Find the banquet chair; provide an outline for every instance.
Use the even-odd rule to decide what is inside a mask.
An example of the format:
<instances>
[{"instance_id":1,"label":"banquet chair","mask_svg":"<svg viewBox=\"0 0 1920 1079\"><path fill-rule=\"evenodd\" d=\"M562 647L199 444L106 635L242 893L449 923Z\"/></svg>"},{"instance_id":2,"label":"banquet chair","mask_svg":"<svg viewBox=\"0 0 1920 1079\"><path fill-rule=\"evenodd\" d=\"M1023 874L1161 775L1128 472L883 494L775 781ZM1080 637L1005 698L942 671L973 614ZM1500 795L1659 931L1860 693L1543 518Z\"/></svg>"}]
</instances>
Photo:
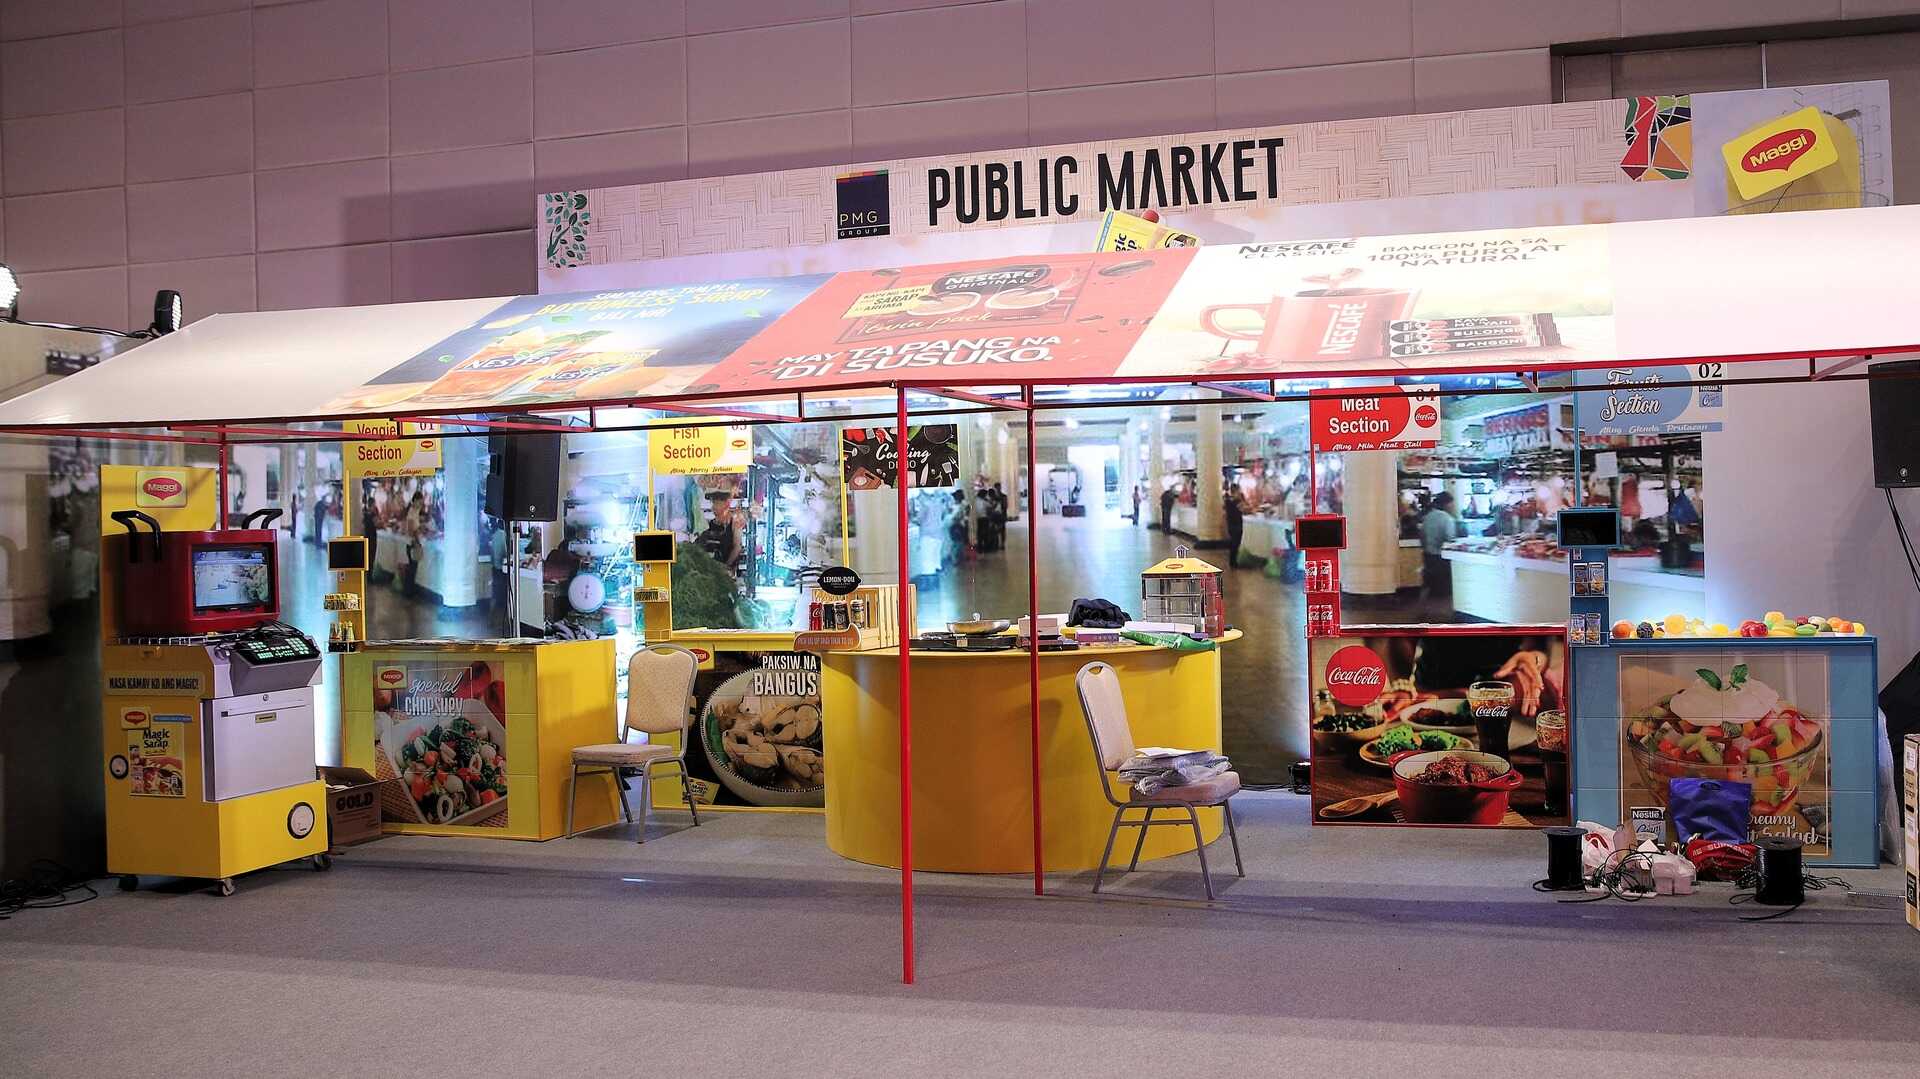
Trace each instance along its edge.
<instances>
[{"instance_id":1,"label":"banquet chair","mask_svg":"<svg viewBox=\"0 0 1920 1079\"><path fill-rule=\"evenodd\" d=\"M650 645L636 652L628 663L627 701L618 742L578 747L572 753L572 776L568 793L566 837L573 837L575 798L579 776L606 773L612 777L627 823L634 823L625 790L625 777L638 773L642 810L638 842L644 843L651 798L654 769L670 765L679 767L684 799L697 828L699 820L685 761L694 685L699 660L691 650L673 645ZM651 737L679 733L679 746L628 742L631 731L640 731Z\"/></svg>"},{"instance_id":2,"label":"banquet chair","mask_svg":"<svg viewBox=\"0 0 1920 1079\"><path fill-rule=\"evenodd\" d=\"M1076 687L1092 744L1100 788L1115 812L1092 889L1099 893L1116 838L1123 826L1139 829L1127 872L1135 871L1149 826L1190 826L1193 830L1207 899L1216 899L1197 808L1212 807L1222 808L1239 876L1245 877L1230 798L1241 789L1238 773L1229 770L1199 783L1167 787L1148 796L1129 787L1127 801L1116 798L1110 779L1136 751L1117 674L1109 664L1096 662L1085 665L1076 675ZM1125 819L1129 809L1143 812L1139 819ZM1155 812L1168 811L1170 819L1154 820Z\"/></svg>"}]
</instances>

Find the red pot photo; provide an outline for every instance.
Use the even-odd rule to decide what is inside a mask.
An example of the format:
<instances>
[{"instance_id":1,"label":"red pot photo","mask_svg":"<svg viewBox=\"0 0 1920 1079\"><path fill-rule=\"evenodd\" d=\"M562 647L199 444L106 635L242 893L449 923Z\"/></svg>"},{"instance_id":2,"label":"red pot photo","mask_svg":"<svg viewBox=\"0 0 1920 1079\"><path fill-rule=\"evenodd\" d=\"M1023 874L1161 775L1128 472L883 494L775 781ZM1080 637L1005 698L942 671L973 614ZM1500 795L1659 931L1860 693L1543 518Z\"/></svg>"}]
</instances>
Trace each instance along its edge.
<instances>
[{"instance_id":1,"label":"red pot photo","mask_svg":"<svg viewBox=\"0 0 1920 1079\"><path fill-rule=\"evenodd\" d=\"M1488 753L1460 750L1400 753L1391 759L1394 784L1407 823L1499 826L1508 812L1510 793L1522 784L1524 778L1503 758Z\"/></svg>"}]
</instances>

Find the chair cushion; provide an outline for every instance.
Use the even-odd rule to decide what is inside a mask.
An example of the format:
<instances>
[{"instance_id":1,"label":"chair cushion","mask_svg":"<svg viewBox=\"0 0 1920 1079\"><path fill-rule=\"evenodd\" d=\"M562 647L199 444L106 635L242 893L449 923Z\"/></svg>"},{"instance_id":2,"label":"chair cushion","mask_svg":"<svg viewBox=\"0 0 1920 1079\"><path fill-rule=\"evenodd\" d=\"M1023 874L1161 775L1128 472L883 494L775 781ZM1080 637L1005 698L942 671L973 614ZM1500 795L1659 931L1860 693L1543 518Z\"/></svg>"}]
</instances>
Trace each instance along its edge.
<instances>
[{"instance_id":1,"label":"chair cushion","mask_svg":"<svg viewBox=\"0 0 1920 1079\"><path fill-rule=\"evenodd\" d=\"M572 751L573 763L587 763L638 766L650 760L674 757L680 753L679 747L656 744L612 743L577 747Z\"/></svg>"},{"instance_id":2,"label":"chair cushion","mask_svg":"<svg viewBox=\"0 0 1920 1079\"><path fill-rule=\"evenodd\" d=\"M1241 790L1241 782L1237 772L1227 771L1199 783L1166 787L1148 796L1135 791L1130 800L1132 804L1190 804L1209 805L1221 802Z\"/></svg>"}]
</instances>

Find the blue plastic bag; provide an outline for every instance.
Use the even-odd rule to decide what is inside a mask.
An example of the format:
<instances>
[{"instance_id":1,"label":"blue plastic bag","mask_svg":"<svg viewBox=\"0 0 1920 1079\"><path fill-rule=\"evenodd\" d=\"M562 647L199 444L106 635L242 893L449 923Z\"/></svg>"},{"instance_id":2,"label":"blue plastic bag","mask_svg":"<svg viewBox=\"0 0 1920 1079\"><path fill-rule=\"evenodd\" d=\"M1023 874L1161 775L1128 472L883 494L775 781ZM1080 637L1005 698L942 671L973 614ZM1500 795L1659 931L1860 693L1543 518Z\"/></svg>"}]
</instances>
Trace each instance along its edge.
<instances>
[{"instance_id":1,"label":"blue plastic bag","mask_svg":"<svg viewBox=\"0 0 1920 1079\"><path fill-rule=\"evenodd\" d=\"M1746 782L1701 778L1675 778L1669 781L1669 809L1677 840L1682 843L1696 837L1734 843L1748 843L1752 800L1752 785Z\"/></svg>"}]
</instances>

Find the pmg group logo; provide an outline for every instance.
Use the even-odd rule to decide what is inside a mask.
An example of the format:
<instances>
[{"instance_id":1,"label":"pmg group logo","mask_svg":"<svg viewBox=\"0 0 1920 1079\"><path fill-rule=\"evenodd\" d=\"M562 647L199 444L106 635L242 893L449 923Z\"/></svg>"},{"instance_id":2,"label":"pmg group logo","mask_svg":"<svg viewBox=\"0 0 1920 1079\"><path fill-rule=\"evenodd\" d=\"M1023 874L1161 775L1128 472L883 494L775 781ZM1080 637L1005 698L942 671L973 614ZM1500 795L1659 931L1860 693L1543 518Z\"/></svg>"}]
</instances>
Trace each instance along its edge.
<instances>
[{"instance_id":1,"label":"pmg group logo","mask_svg":"<svg viewBox=\"0 0 1920 1079\"><path fill-rule=\"evenodd\" d=\"M839 239L890 235L890 189L887 170L881 169L840 175L836 179L836 235Z\"/></svg>"}]
</instances>

